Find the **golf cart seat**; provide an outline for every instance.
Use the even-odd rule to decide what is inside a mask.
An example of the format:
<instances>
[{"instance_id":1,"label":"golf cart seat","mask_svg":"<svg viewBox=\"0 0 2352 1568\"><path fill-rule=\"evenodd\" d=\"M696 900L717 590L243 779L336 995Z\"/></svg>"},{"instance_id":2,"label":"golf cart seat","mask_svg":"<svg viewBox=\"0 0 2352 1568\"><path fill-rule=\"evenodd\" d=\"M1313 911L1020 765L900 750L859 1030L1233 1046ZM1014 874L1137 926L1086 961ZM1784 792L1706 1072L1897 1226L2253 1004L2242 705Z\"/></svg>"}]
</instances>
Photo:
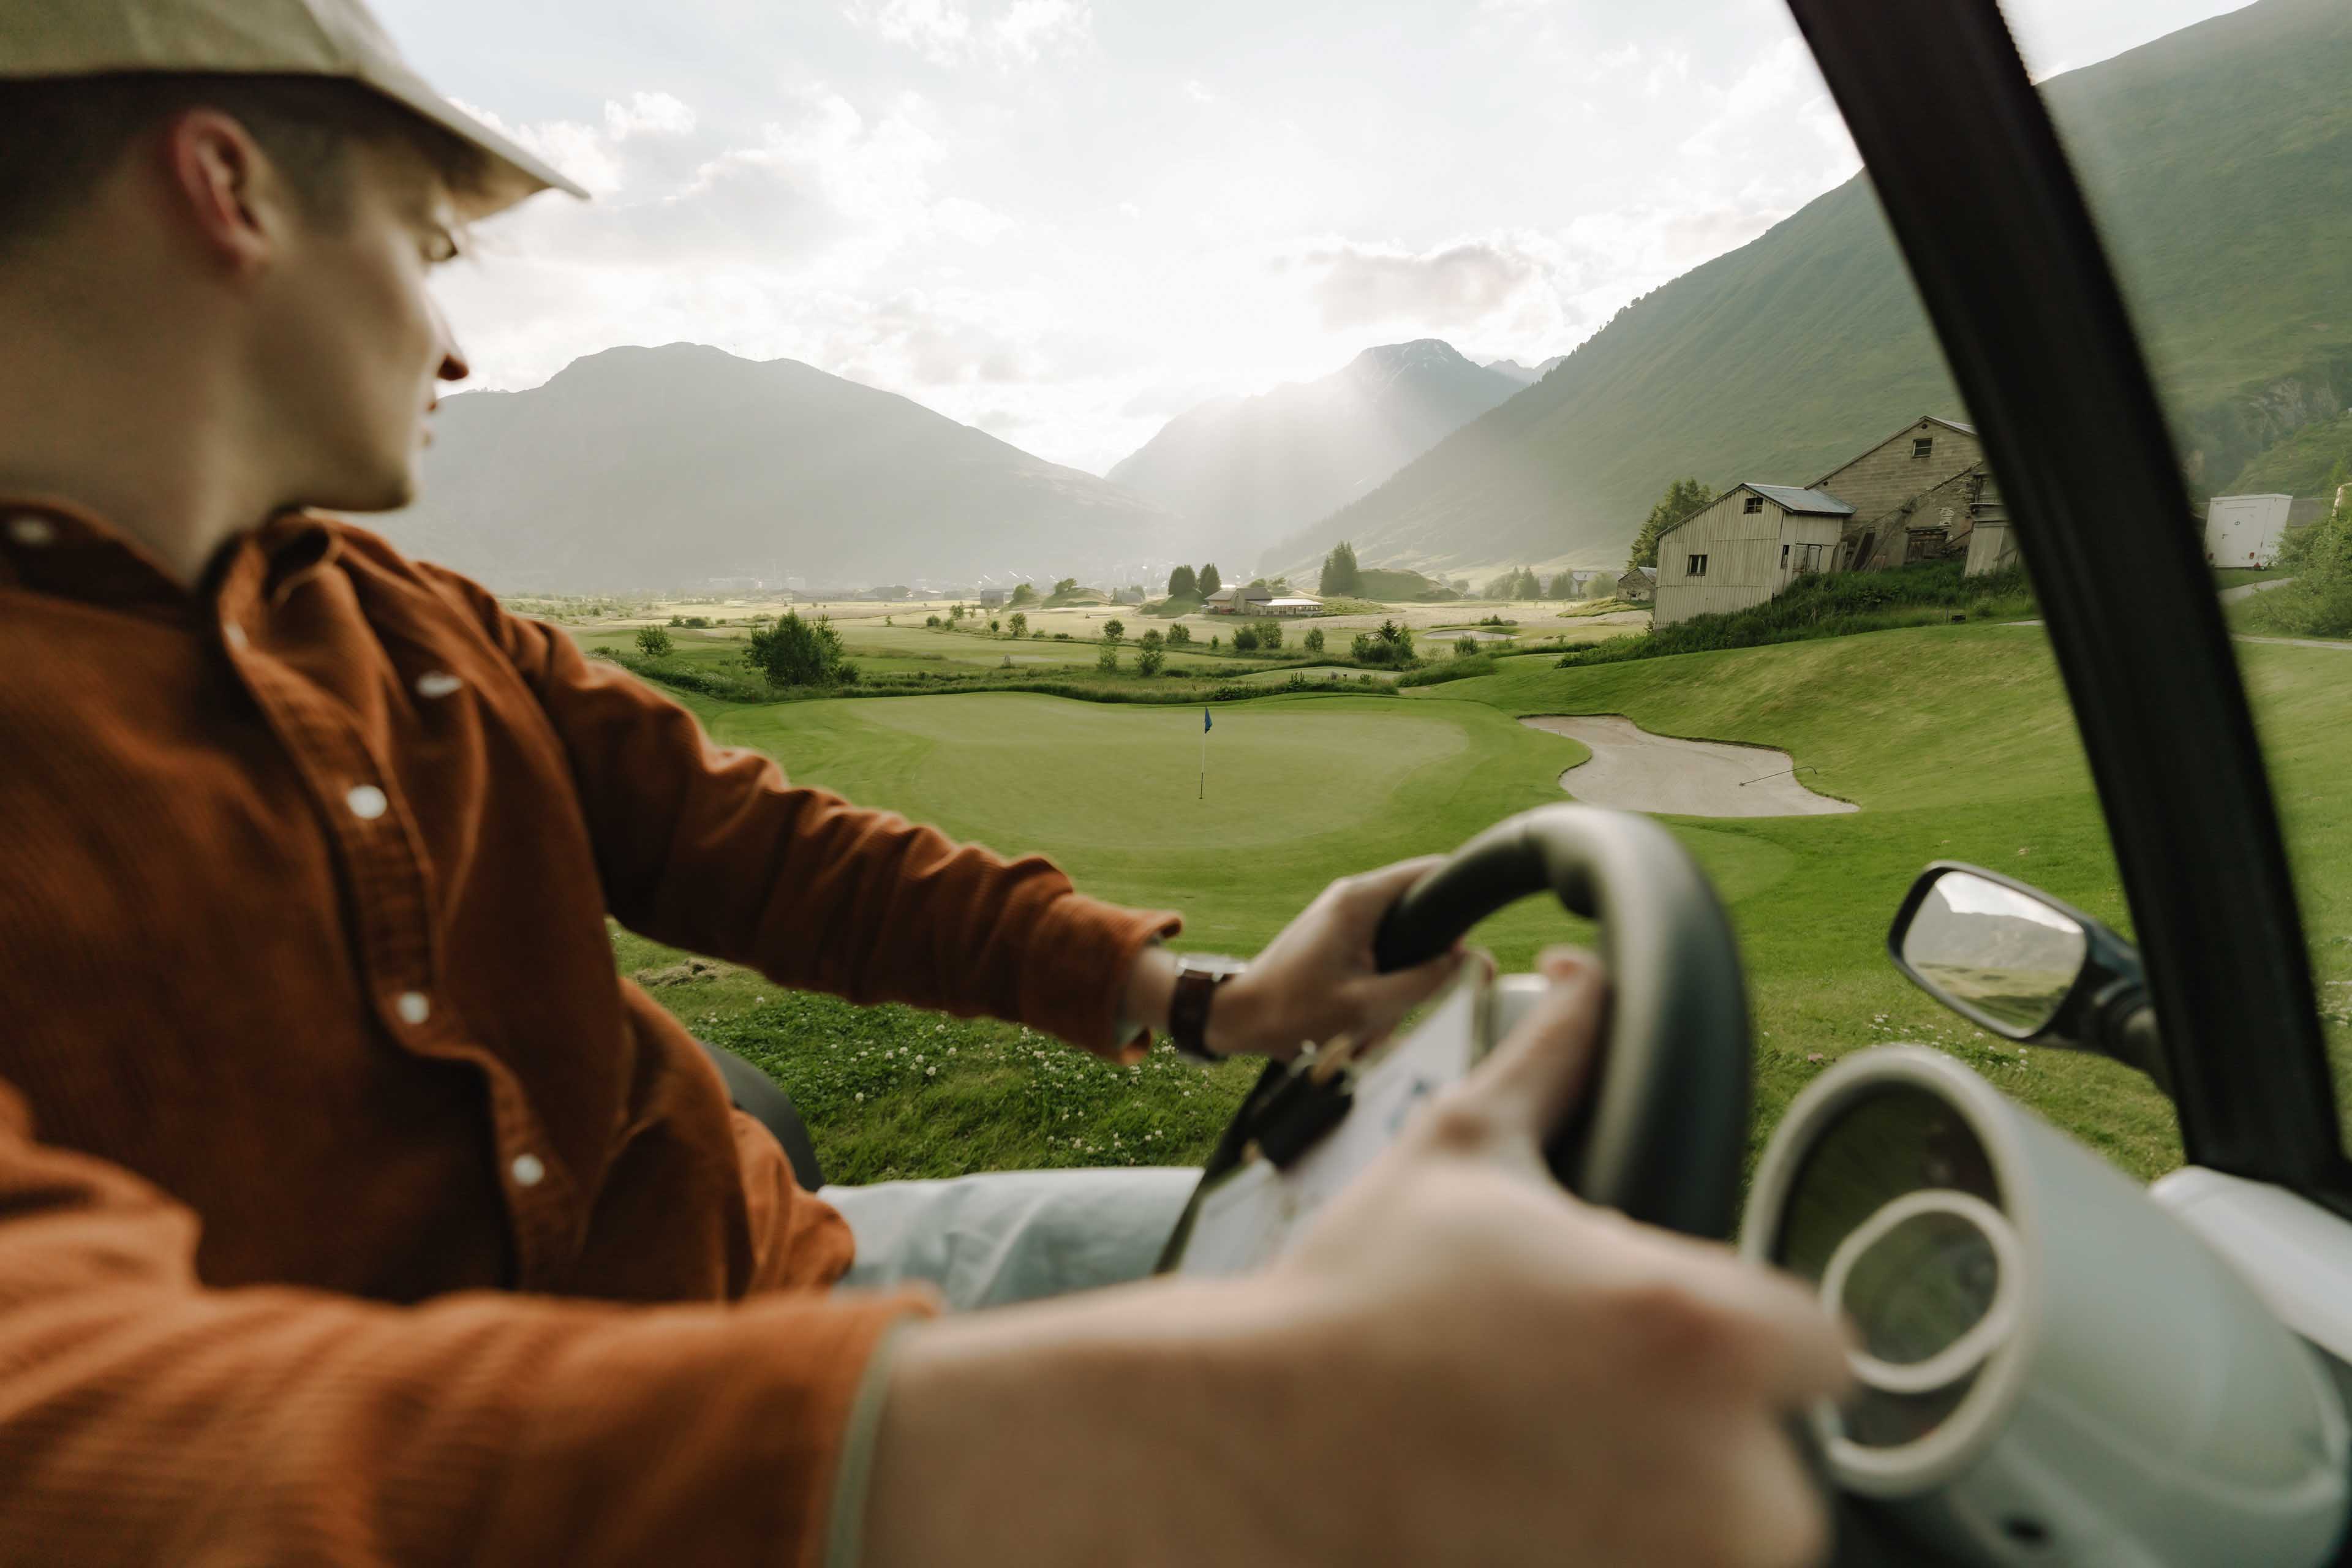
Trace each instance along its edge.
<instances>
[{"instance_id":1,"label":"golf cart seat","mask_svg":"<svg viewBox=\"0 0 2352 1568\"><path fill-rule=\"evenodd\" d=\"M796 1180L803 1189L814 1192L824 1184L823 1173L807 1130L789 1095L751 1062L724 1048L698 1040L720 1072L734 1107L761 1123L776 1137L789 1159Z\"/></svg>"}]
</instances>

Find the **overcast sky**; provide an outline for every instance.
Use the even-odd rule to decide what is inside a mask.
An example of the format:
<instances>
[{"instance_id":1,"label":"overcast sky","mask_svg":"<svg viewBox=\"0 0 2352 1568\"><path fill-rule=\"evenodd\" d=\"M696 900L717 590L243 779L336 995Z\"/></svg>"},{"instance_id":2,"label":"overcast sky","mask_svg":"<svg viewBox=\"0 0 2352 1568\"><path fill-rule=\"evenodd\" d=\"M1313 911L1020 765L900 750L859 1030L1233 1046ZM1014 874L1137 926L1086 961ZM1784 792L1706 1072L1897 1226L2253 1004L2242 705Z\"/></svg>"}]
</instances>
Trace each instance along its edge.
<instances>
[{"instance_id":1,"label":"overcast sky","mask_svg":"<svg viewBox=\"0 0 2352 1568\"><path fill-rule=\"evenodd\" d=\"M484 226L441 290L484 386L535 386L578 356L616 344L700 341L752 358L789 357L908 396L1049 458L1098 473L1195 401L1328 374L1370 344L1438 335L1474 357L1533 361L1570 349L1640 294L1754 236L1853 173L1858 160L1780 0L376 0L389 30L441 89L517 132L598 194L593 205L550 195ZM2238 0L2012 0L2009 13L2037 77L2093 62L2235 5Z\"/></svg>"}]
</instances>

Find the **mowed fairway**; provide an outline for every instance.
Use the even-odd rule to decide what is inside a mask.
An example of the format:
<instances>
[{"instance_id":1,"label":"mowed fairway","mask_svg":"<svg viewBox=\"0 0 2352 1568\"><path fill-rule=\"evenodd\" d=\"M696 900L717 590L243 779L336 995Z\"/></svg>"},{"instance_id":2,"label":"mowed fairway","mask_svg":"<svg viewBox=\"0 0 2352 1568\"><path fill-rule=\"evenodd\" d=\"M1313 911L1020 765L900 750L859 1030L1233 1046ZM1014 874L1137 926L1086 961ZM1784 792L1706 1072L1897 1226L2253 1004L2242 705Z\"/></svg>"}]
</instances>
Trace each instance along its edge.
<instances>
[{"instance_id":1,"label":"mowed fairway","mask_svg":"<svg viewBox=\"0 0 2352 1568\"><path fill-rule=\"evenodd\" d=\"M1511 812L1561 800L1558 775L1585 754L1575 742L1520 726L1527 714L1617 713L1658 734L1769 745L1790 751L1811 787L1859 804L1857 814L1808 818L1667 819L1717 881L1743 941L1758 1026L1756 1147L1793 1093L1845 1053L1897 1038L1939 1045L2143 1178L2180 1158L2170 1108L2144 1079L2104 1061L1987 1039L1903 983L1884 956L1885 926L1913 875L1939 857L1972 861L2018 875L2128 930L2105 832L2053 665L2034 627L1939 626L1564 671L1541 657L1503 660L1497 674L1381 697L1282 696L1216 706L1207 801L1196 800L1201 712L992 694L739 707L695 701L719 739L771 752L795 778L905 812L1006 852L1049 852L1091 893L1184 912L1186 947L1251 952L1334 876L1446 848ZM1204 1075L1157 1058L1140 1073L1115 1072L1001 1028L793 998L745 974L665 999L709 1034L747 1049L794 1090L845 1180L1023 1164L1197 1159L1248 1075L1243 1067ZM2265 647L2243 650L2303 880L2313 946L2340 1053L2352 977L2352 891L2328 872L2352 852L2352 731L2335 719L2352 692L2352 653ZM1476 940L1518 968L1546 942L1590 935L1556 908L1530 900L1483 927ZM660 961L649 945L623 940L624 969Z\"/></svg>"}]
</instances>

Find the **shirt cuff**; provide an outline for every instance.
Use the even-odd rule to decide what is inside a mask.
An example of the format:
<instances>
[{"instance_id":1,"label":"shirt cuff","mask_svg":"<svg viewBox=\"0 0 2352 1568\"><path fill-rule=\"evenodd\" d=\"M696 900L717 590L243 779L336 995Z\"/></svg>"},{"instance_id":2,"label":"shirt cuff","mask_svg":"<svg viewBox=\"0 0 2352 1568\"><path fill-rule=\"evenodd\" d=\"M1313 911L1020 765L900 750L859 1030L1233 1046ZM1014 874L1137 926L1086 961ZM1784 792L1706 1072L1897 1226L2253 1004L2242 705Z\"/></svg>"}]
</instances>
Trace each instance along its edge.
<instances>
[{"instance_id":1,"label":"shirt cuff","mask_svg":"<svg viewBox=\"0 0 2352 1568\"><path fill-rule=\"evenodd\" d=\"M836 1461L835 1483L830 1505L823 1568L858 1568L863 1553L863 1532L876 1444L887 1398L890 1373L899 1340L921 1319L908 1315L892 1321L875 1342L856 1393Z\"/></svg>"}]
</instances>

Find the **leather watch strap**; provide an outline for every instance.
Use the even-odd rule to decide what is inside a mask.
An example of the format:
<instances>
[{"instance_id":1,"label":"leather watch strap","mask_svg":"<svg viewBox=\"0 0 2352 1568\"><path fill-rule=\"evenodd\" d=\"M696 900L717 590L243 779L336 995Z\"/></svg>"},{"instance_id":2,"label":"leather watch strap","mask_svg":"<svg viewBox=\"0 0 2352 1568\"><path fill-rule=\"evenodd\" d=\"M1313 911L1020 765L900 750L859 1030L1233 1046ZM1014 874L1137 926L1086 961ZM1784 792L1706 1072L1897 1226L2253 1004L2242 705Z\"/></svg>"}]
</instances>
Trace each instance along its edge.
<instances>
[{"instance_id":1,"label":"leather watch strap","mask_svg":"<svg viewBox=\"0 0 2352 1568\"><path fill-rule=\"evenodd\" d=\"M1180 967L1170 1005L1169 1032L1171 1042L1181 1053L1207 1062L1224 1059L1206 1047L1206 1029L1217 989L1233 977L1233 972L1187 966Z\"/></svg>"}]
</instances>

